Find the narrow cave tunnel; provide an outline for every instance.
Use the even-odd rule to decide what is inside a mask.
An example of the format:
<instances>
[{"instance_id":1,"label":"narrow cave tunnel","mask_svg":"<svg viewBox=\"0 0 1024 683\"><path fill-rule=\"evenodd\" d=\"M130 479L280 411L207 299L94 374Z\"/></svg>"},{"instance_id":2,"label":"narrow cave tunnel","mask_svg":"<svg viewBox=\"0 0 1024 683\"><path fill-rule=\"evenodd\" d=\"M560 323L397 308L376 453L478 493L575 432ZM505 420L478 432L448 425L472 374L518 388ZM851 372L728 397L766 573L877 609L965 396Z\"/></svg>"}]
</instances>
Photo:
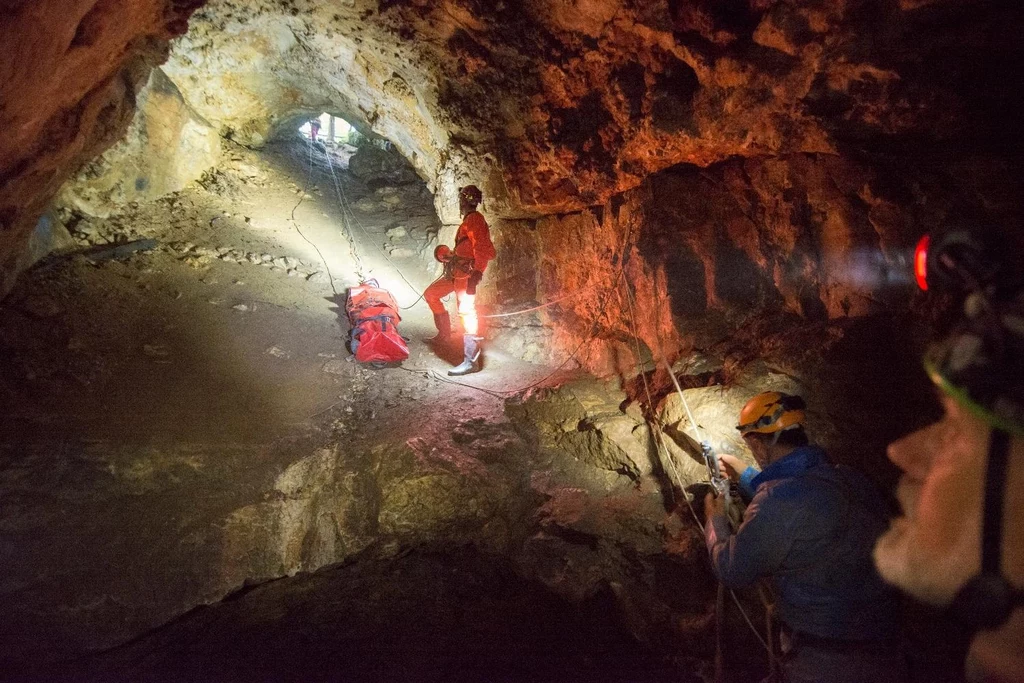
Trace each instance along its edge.
<instances>
[{"instance_id":1,"label":"narrow cave tunnel","mask_svg":"<svg viewBox=\"0 0 1024 683\"><path fill-rule=\"evenodd\" d=\"M1014 2L941 0L686 1L266 0L16 0L0 9L0 558L0 681L712 681L719 623L726 681L761 680L768 672L759 632L765 609L752 588L722 608L698 519L709 476L694 437L750 464L755 460L734 426L747 399L768 389L804 396L808 430L834 461L862 471L891 497L899 472L886 458L886 444L935 418L940 411L919 360L935 311L913 287L913 248L920 235L944 224L1020 225L1020 92L1014 87L1024 13ZM454 244L463 186L478 185L496 253L477 291L483 369L457 380L446 373L464 359L461 343L426 345L435 320L421 294L444 273L434 248ZM966 639L938 613L907 600L900 607L911 680L961 682ZM394 296L408 358L382 366L355 360L346 294L370 279ZM1003 251L1020 257L1021 231L1003 229Z\"/></svg>"}]
</instances>

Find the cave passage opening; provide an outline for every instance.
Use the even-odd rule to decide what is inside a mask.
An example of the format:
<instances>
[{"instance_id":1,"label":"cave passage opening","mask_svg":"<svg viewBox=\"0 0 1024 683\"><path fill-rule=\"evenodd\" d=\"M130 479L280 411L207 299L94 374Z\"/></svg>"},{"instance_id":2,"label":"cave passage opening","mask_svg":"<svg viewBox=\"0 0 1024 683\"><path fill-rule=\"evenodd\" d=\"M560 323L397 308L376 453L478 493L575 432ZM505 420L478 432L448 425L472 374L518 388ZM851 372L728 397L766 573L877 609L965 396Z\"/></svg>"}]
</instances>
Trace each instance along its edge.
<instances>
[{"instance_id":1,"label":"cave passage opening","mask_svg":"<svg viewBox=\"0 0 1024 683\"><path fill-rule=\"evenodd\" d=\"M334 146L352 143L351 138L354 128L349 122L342 118L323 111L319 116L314 116L302 124L299 129L300 133L314 141L322 141L325 145Z\"/></svg>"}]
</instances>

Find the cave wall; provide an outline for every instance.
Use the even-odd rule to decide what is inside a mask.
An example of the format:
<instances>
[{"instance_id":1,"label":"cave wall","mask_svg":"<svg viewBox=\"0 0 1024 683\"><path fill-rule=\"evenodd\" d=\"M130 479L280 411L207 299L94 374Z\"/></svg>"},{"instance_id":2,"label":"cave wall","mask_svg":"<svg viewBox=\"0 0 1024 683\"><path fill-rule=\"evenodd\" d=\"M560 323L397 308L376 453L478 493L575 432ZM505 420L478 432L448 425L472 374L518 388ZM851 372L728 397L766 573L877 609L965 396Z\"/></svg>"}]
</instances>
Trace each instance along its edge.
<instances>
[{"instance_id":1,"label":"cave wall","mask_svg":"<svg viewBox=\"0 0 1024 683\"><path fill-rule=\"evenodd\" d=\"M515 238L502 237L495 278L503 292L523 289L525 282L535 282L534 299L545 302L570 294L547 313L549 323L557 323L560 347L571 349L582 342L594 347L580 354L580 364L599 375L628 374L627 369L650 357L674 359L696 348L708 349L723 343L743 327L765 319L825 325L850 318L906 311L912 291L910 256L916 236L943 220L954 199L941 202L940 187L909 201L907 184L920 189L921 178L906 178L900 183L838 155L795 154L762 158L735 158L704 168L684 163L653 175L637 188L615 196L602 206L505 228L534 238L538 244L524 250ZM624 287L628 284L637 308L632 312ZM638 360L634 331L642 344Z\"/></svg>"},{"instance_id":2,"label":"cave wall","mask_svg":"<svg viewBox=\"0 0 1024 683\"><path fill-rule=\"evenodd\" d=\"M435 190L443 195L447 222L457 222L456 187L468 181L443 170L462 155L459 145L450 145L450 125L437 103L438 84L445 76L435 63L423 58L420 40L413 40L408 28L398 30L381 23L378 3L364 0L331 3L262 1L242 4L224 0L214 0L194 15L189 33L176 43L165 69L178 84L190 105L219 128L221 134L245 145L259 146L276 135L281 126L294 124L295 117L327 111L346 119L362 131L372 131L390 140Z\"/></svg>"},{"instance_id":3,"label":"cave wall","mask_svg":"<svg viewBox=\"0 0 1024 683\"><path fill-rule=\"evenodd\" d=\"M58 202L86 215L105 217L130 202L151 200L182 189L218 163L221 150L221 136L186 104L175 85L160 68L154 68L146 85L137 95L137 109L125 137L99 157L89 163L63 186Z\"/></svg>"},{"instance_id":4,"label":"cave wall","mask_svg":"<svg viewBox=\"0 0 1024 683\"><path fill-rule=\"evenodd\" d=\"M165 69L191 107L224 135L256 146L294 116L328 109L392 140L431 186L443 221L457 222L455 189L469 180L483 186L492 213L503 218L534 218L601 205L656 172L684 163L705 167L736 156L754 158L807 154L865 158L869 167L880 157L900 156L947 168L971 158L1007 161L1003 174L1018 170L1019 135L1011 115L1021 102L1013 83L1022 11L1018 4L993 0L856 0L795 3L778 0L670 1L585 0L508 2L396 0L273 1L211 0L194 16L188 34L176 43ZM60 181L124 131L134 93L199 0L136 4L125 14L119 2L77 2L70 12L47 12L47 5L19 3L7 10L2 50L10 77L3 80L4 123L17 133L5 140L0 165L5 178L2 253L10 260ZM44 48L28 58L34 34L47 32ZM58 136L42 134L49 120L60 124ZM118 104L100 117L99 112L112 97Z\"/></svg>"},{"instance_id":5,"label":"cave wall","mask_svg":"<svg viewBox=\"0 0 1024 683\"><path fill-rule=\"evenodd\" d=\"M493 277L502 293L532 291L531 301L558 301L539 315L552 331L550 361L575 364L601 377L617 377L633 399L661 411L668 424L680 420L667 375L659 367L665 358L693 392L688 400L709 410L703 419L717 449L743 453L731 428L739 409L751 394L770 389L801 393L812 407L812 433L839 460L873 473L882 484L892 483L895 472L884 457L886 444L934 415L929 386L920 364L922 300L912 280L911 256L917 236L937 226L971 222L982 215L1012 225L1019 207L1005 200L1016 178L1000 179L991 171L1000 164L992 159L940 167L905 162L868 163L834 154L795 153L781 156L734 158L705 167L683 164L655 173L638 186L588 210L505 225L501 239ZM1021 253L1010 232L1006 250ZM514 300L503 302L512 310L526 305ZM636 376L643 371L650 386Z\"/></svg>"},{"instance_id":6,"label":"cave wall","mask_svg":"<svg viewBox=\"0 0 1024 683\"><path fill-rule=\"evenodd\" d=\"M0 295L6 293L31 257L24 248L37 220L68 176L123 135L132 117L136 91L144 84L152 66L166 58L168 40L186 31L188 17L201 0L51 0L31 1L6 2L0 10L0 127L5 132L0 138Z\"/></svg>"}]
</instances>

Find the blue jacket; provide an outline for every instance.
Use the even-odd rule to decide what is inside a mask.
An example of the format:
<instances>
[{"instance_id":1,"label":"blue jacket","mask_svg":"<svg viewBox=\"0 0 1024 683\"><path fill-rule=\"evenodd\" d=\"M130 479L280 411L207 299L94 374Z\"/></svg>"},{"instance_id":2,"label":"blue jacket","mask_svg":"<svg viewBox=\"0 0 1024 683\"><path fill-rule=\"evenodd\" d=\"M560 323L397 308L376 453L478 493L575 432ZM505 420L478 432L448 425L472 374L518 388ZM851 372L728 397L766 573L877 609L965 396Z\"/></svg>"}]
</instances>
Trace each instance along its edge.
<instances>
[{"instance_id":1,"label":"blue jacket","mask_svg":"<svg viewBox=\"0 0 1024 683\"><path fill-rule=\"evenodd\" d=\"M895 635L898 597L878 576L870 556L875 542L888 526L884 500L870 481L852 469L828 464L824 451L814 446L800 447L760 472L750 467L741 476L741 488L753 495L737 533L732 536L726 517L715 514L706 525L706 541L716 573L727 587L741 587L769 575L775 586L778 618L792 629L823 637L853 640L877 640Z\"/></svg>"}]
</instances>

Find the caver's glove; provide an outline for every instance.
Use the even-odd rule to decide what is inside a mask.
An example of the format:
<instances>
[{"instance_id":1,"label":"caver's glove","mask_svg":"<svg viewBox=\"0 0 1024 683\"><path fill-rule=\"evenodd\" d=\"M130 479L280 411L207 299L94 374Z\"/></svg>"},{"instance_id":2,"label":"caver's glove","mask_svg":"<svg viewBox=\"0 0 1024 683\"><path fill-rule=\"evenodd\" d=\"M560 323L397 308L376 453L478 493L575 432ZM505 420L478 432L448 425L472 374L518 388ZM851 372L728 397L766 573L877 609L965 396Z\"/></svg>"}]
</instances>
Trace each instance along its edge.
<instances>
[{"instance_id":1,"label":"caver's glove","mask_svg":"<svg viewBox=\"0 0 1024 683\"><path fill-rule=\"evenodd\" d=\"M472 270L469 276L466 291L468 295L476 295L476 289L483 276L483 272L476 270Z\"/></svg>"}]
</instances>

